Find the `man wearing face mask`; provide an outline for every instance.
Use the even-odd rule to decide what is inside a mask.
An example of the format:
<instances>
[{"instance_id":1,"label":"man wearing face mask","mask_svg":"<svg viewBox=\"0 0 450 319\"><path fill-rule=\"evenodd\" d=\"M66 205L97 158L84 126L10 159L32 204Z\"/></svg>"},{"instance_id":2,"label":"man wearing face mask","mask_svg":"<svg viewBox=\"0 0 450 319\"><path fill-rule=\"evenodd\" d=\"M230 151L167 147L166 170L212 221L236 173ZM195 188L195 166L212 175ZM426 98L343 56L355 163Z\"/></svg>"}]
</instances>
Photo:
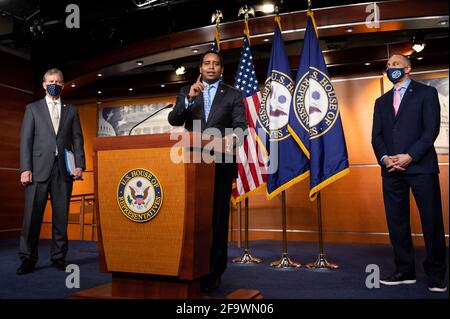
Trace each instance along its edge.
<instances>
[{"instance_id":1,"label":"man wearing face mask","mask_svg":"<svg viewBox=\"0 0 450 319\"><path fill-rule=\"evenodd\" d=\"M21 130L20 149L20 180L25 188L25 205L23 225L20 240L20 248L19 255L22 263L15 273L22 275L34 271L38 257L38 244L43 215L49 193L50 194L52 209L52 235L51 256L52 266L65 271L68 246L67 229L69 204L72 190L73 180L82 178L82 173L85 168L84 141L77 111L74 106L63 101L60 96L64 86L63 73L57 69L49 69L43 77L43 87L46 93L44 98L27 106L25 112ZM67 173L65 161L65 149L74 152L76 171L75 176L71 176Z\"/></svg>"},{"instance_id":2,"label":"man wearing face mask","mask_svg":"<svg viewBox=\"0 0 450 319\"><path fill-rule=\"evenodd\" d=\"M444 292L448 289L445 281L446 269L446 251L439 180L439 171L437 155L433 144L439 134L440 124L440 106L436 89L422 84L410 79L411 66L409 59L401 55L395 54L387 61L387 76L394 85L393 89L378 98L375 103L372 136L372 144L375 154L381 165L383 195L390 238L394 251L395 273L379 281L385 285L416 284L414 253L410 225L410 212L409 193L411 189L419 209L427 256L423 266L428 277L428 289L433 292Z\"/></svg>"},{"instance_id":3,"label":"man wearing face mask","mask_svg":"<svg viewBox=\"0 0 450 319\"><path fill-rule=\"evenodd\" d=\"M198 127L202 132L209 128L219 129L223 137L227 128L246 130L248 126L241 92L233 87L226 84L221 81L223 69L223 59L217 51L207 51L200 59L200 74L196 82L190 86L183 87L177 99L175 107L168 117L169 123L174 126L184 126L189 131L195 130L194 122L197 121ZM216 163L215 175L214 198L212 217L212 241L210 253L210 274L202 278L201 285L203 292L209 292L219 287L222 273L226 270L227 255L229 212L233 178L237 177L237 167L234 163Z\"/></svg>"}]
</instances>

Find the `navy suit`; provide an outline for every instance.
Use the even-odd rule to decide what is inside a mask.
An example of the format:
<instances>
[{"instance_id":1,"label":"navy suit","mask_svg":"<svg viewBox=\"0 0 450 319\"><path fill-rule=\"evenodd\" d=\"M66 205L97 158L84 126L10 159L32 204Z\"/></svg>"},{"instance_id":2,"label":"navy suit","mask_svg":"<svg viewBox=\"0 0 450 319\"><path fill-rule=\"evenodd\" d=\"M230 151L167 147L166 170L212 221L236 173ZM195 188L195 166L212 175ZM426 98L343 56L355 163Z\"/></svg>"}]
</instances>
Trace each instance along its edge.
<instances>
[{"instance_id":1,"label":"navy suit","mask_svg":"<svg viewBox=\"0 0 450 319\"><path fill-rule=\"evenodd\" d=\"M203 94L201 94L195 98L193 105L186 109L185 100L190 88L189 86L183 87L178 95L175 107L168 116L169 123L174 126L180 126L184 125L187 130L191 131L195 129L193 121L200 120L200 129L203 133L204 129L213 128L219 129L223 137L226 128L241 129L245 131L248 127L242 95L240 91L224 83L220 83L213 101L209 115L207 120L205 117ZM237 167L235 163L217 163L215 171L215 179L212 224L212 239L210 261L210 273L205 281L213 281L219 277L225 271L227 262L227 248L229 221L229 211L232 188L232 181L237 175Z\"/></svg>"},{"instance_id":2,"label":"navy suit","mask_svg":"<svg viewBox=\"0 0 450 319\"><path fill-rule=\"evenodd\" d=\"M403 97L396 116L393 107L393 90L389 91L376 100L374 111L372 138L372 146L379 162L384 155L410 154L412 161L403 172L389 172L384 165L380 162L383 184L383 196L390 237L394 250L396 269L398 273L415 274L413 245L411 236L410 221L409 189L411 189L419 209L427 254L424 264L424 268L430 280L444 280L446 270L446 252L439 181L438 175L439 171L437 155L433 144L439 134L440 124L440 106L437 92L435 88L421 84L412 80Z\"/></svg>"}]
</instances>

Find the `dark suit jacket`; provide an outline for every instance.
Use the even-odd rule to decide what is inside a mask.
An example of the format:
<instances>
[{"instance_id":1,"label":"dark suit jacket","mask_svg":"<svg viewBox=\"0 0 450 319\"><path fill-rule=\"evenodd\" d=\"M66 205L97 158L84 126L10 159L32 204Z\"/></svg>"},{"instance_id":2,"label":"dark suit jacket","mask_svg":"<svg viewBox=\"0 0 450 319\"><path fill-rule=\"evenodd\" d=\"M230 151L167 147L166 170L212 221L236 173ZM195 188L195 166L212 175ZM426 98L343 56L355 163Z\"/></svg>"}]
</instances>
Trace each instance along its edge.
<instances>
[{"instance_id":1,"label":"dark suit jacket","mask_svg":"<svg viewBox=\"0 0 450 319\"><path fill-rule=\"evenodd\" d=\"M209 116L207 121L205 120L203 94L201 94L194 100L194 104L188 109L185 108L185 98L189 92L190 86L183 87L178 95L175 107L170 113L168 117L169 123L173 126L180 126L184 125L188 131L193 131L193 120L201 120L201 132L208 128L216 128L220 130L223 137L225 133L225 128L240 128L245 131L248 126L246 118L246 113L241 92L235 88L226 84L221 83L218 88L212 104Z\"/></svg>"},{"instance_id":2,"label":"dark suit jacket","mask_svg":"<svg viewBox=\"0 0 450 319\"><path fill-rule=\"evenodd\" d=\"M33 181L42 182L49 178L54 162L56 146L58 147L58 157L60 170L67 181L73 180L66 172L64 149L70 150L74 152L76 166L85 170L84 141L78 115L77 109L72 105L61 100L61 111L59 128L57 134L55 134L47 104L44 98L28 105L27 105L22 125L20 144L20 172L30 170L33 174Z\"/></svg>"},{"instance_id":3,"label":"dark suit jacket","mask_svg":"<svg viewBox=\"0 0 450 319\"><path fill-rule=\"evenodd\" d=\"M405 153L409 154L413 160L406 169L405 174L432 174L439 173L437 155L433 144L439 134L440 126L440 106L437 91L434 87L427 86L412 80L404 95L396 116L395 117L393 106L393 91L392 89L377 99L375 103L372 134L372 145L378 161L385 155L393 155ZM382 175L389 175L386 168L382 164Z\"/></svg>"}]
</instances>

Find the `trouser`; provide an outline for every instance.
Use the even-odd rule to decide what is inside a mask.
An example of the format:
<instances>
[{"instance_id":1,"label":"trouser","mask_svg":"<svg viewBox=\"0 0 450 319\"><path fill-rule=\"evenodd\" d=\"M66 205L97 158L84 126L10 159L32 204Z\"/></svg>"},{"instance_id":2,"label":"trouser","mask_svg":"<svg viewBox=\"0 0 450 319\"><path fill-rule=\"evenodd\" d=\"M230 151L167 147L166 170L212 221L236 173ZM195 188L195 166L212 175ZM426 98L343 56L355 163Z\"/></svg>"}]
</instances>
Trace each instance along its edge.
<instances>
[{"instance_id":1,"label":"trouser","mask_svg":"<svg viewBox=\"0 0 450 319\"><path fill-rule=\"evenodd\" d=\"M415 274L414 255L414 251L411 234L410 221L410 213L409 190L411 189L419 210L427 255L423 264L425 272L431 280L444 280L446 271L446 250L439 180L438 174L419 174L415 175L395 174L395 175L383 177L383 193L390 238L393 247L396 267L397 272Z\"/></svg>"},{"instance_id":2,"label":"trouser","mask_svg":"<svg viewBox=\"0 0 450 319\"><path fill-rule=\"evenodd\" d=\"M33 262L38 261L38 245L42 221L49 192L50 193L52 212L52 233L51 260L65 259L68 248L67 227L69 206L73 182L67 182L61 174L56 157L51 173L47 181L41 182L33 182L25 187L25 204L24 217L20 241L19 255L21 260L27 259Z\"/></svg>"},{"instance_id":3,"label":"trouser","mask_svg":"<svg viewBox=\"0 0 450 319\"><path fill-rule=\"evenodd\" d=\"M231 193L232 191L232 182L235 174L233 172L234 164L216 164L215 175L214 197L212 223L212 242L210 254L210 271L209 278L215 278L220 277L225 270L227 265L228 247L229 214Z\"/></svg>"}]
</instances>

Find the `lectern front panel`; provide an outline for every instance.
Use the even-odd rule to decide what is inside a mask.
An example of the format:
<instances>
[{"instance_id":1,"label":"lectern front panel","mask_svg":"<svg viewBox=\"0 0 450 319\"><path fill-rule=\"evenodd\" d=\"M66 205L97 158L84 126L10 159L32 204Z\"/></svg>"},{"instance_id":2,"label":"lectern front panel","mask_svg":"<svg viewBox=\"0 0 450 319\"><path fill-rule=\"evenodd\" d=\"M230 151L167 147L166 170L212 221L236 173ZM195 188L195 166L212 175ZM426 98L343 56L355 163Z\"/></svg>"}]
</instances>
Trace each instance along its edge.
<instances>
[{"instance_id":1,"label":"lectern front panel","mask_svg":"<svg viewBox=\"0 0 450 319\"><path fill-rule=\"evenodd\" d=\"M183 243L186 201L185 195L186 181L185 165L181 163L173 163L170 158L171 148L163 148L120 150L101 150L97 151L98 165L98 196L100 220L100 225L102 230L103 244L107 270L113 272L120 272L175 276L179 274Z\"/></svg>"}]
</instances>

